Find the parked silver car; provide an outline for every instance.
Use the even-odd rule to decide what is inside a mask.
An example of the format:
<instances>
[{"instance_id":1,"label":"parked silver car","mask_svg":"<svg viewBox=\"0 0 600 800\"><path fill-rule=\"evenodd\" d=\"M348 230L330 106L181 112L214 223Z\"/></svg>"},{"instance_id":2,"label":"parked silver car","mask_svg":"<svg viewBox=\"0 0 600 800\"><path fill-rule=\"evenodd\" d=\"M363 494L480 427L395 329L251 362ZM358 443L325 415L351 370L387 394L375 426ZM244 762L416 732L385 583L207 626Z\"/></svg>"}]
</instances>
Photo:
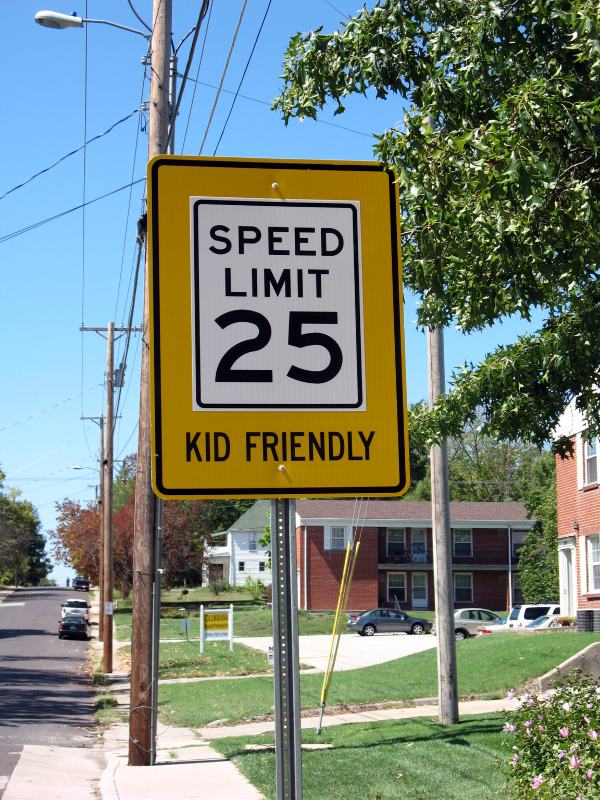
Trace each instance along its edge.
<instances>
[{"instance_id":1,"label":"parked silver car","mask_svg":"<svg viewBox=\"0 0 600 800\"><path fill-rule=\"evenodd\" d=\"M477 635L481 627L492 624L499 620L500 616L494 612L485 609L477 608L468 608L456 610L454 615L455 625L455 639L461 640Z\"/></svg>"},{"instance_id":2,"label":"parked silver car","mask_svg":"<svg viewBox=\"0 0 600 800\"><path fill-rule=\"evenodd\" d=\"M360 636L371 636L376 633L393 632L403 632L414 635L419 635L431 632L432 622L423 618L413 617L403 612L390 609L378 608L359 614L350 614L347 624L347 629L356 631Z\"/></svg>"}]
</instances>

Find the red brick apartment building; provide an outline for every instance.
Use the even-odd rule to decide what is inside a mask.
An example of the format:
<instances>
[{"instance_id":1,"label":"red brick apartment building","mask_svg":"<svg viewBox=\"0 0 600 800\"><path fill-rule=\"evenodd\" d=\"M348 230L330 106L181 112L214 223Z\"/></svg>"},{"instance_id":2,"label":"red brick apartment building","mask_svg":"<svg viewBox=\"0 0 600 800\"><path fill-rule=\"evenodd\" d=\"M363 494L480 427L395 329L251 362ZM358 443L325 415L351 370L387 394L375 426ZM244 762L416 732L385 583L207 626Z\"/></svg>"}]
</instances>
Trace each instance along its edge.
<instances>
[{"instance_id":1,"label":"red brick apartment building","mask_svg":"<svg viewBox=\"0 0 600 800\"><path fill-rule=\"evenodd\" d=\"M560 600L562 613L577 616L579 628L581 612L600 610L600 465L598 461L600 450L598 438L588 439L586 434L588 426L584 418L572 402L563 415L555 434L556 438L566 436L572 439L574 448L573 457L556 461Z\"/></svg>"},{"instance_id":2,"label":"red brick apartment building","mask_svg":"<svg viewBox=\"0 0 600 800\"><path fill-rule=\"evenodd\" d=\"M393 606L396 597L403 609L434 609L431 506L429 502L369 500L360 507L360 518L356 518L358 507L353 500L298 500L296 506L296 519L299 607L305 610L324 610L336 607L347 542L355 531L362 531L359 555L348 605L348 609L363 610L380 606ZM459 608L472 606L503 610L521 599L518 575L518 550L533 524L522 505L515 503L480 503L456 502L450 504L454 587L454 605Z\"/></svg>"}]
</instances>

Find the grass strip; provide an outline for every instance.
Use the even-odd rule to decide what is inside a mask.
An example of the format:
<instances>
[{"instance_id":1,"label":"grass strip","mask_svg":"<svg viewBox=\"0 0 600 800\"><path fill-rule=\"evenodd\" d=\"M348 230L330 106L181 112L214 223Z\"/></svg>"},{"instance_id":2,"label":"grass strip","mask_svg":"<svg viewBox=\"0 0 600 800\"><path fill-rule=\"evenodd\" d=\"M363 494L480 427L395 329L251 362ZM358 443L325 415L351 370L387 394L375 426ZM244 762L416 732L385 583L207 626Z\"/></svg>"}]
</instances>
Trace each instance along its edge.
<instances>
[{"instance_id":1,"label":"grass strip","mask_svg":"<svg viewBox=\"0 0 600 800\"><path fill-rule=\"evenodd\" d=\"M238 637L255 636L272 636L272 616L270 608L265 606L261 608L242 609L234 611L234 635ZM298 617L300 635L321 634L331 634L335 612L310 612L300 611ZM113 615L117 641L128 641L131 637L131 612L118 612ZM182 618L168 618L161 620L161 639L180 638L184 636ZM190 636L199 638L199 617L190 617Z\"/></svg>"},{"instance_id":2,"label":"grass strip","mask_svg":"<svg viewBox=\"0 0 600 800\"><path fill-rule=\"evenodd\" d=\"M501 697L507 690L523 685L526 681L545 673L594 641L600 641L600 635L558 631L527 634L507 633L457 642L458 691L461 697ZM162 717L167 723L190 727L200 727L218 719L234 722L273 713L273 680L271 676L251 678L240 681L209 681L197 684L161 686L159 698ZM329 706L346 706L392 701L405 701L437 695L437 676L436 653L434 649L367 668L337 672L334 676L329 697ZM322 674L301 675L301 703L303 708L317 708L322 680Z\"/></svg>"},{"instance_id":3,"label":"grass strip","mask_svg":"<svg viewBox=\"0 0 600 800\"><path fill-rule=\"evenodd\" d=\"M321 736L306 730L302 732L303 743L331 744L333 749L303 750L302 756L304 800L428 800L435 798L446 800L497 800L503 786L508 754L502 745L502 715L465 717L455 726L443 727L430 719L420 719L336 726L324 729ZM273 751L248 751L245 744L274 743L271 734L258 737L214 740L212 746L233 762L267 799L275 798L275 759Z\"/></svg>"},{"instance_id":4,"label":"grass strip","mask_svg":"<svg viewBox=\"0 0 600 800\"><path fill-rule=\"evenodd\" d=\"M159 679L178 678L238 676L252 675L271 671L272 667L268 664L266 654L240 644L234 644L234 650L230 652L228 642L205 642L204 655L199 653L199 641L192 642L163 643L160 648L159 657ZM118 650L119 656L125 664L130 662L131 647L125 647Z\"/></svg>"}]
</instances>

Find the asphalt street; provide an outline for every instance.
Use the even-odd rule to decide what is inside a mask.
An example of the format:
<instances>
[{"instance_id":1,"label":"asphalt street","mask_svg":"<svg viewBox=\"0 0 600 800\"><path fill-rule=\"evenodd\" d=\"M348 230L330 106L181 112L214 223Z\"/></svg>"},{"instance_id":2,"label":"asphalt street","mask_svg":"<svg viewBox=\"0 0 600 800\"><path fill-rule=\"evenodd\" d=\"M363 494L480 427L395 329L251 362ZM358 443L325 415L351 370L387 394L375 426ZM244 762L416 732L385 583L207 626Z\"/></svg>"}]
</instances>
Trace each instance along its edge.
<instances>
[{"instance_id":1,"label":"asphalt street","mask_svg":"<svg viewBox=\"0 0 600 800\"><path fill-rule=\"evenodd\" d=\"M70 746L79 747L93 744L94 706L91 685L86 675L88 642L80 640L59 640L57 633L61 602L69 597L85 598L88 594L65 589L41 588L20 590L0 604L0 798L25 744ZM65 776L57 776L57 780L64 780Z\"/></svg>"}]
</instances>

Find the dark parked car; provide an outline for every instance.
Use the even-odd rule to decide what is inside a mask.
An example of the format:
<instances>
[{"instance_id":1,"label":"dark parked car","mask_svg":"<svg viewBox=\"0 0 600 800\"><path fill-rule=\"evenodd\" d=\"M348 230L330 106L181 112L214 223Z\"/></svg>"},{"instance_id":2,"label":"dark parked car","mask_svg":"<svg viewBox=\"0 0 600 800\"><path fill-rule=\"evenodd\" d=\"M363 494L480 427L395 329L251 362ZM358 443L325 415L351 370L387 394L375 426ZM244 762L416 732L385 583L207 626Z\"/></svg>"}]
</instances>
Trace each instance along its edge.
<instances>
[{"instance_id":1,"label":"dark parked car","mask_svg":"<svg viewBox=\"0 0 600 800\"><path fill-rule=\"evenodd\" d=\"M378 632L404 632L408 634L418 635L431 632L432 622L423 618L413 617L403 612L391 609L377 608L358 615L350 615L346 626L348 630L353 630L362 636L371 636Z\"/></svg>"},{"instance_id":2,"label":"dark parked car","mask_svg":"<svg viewBox=\"0 0 600 800\"><path fill-rule=\"evenodd\" d=\"M72 587L74 590L89 591L90 587L90 581L83 577L78 576L73 579Z\"/></svg>"},{"instance_id":3,"label":"dark parked car","mask_svg":"<svg viewBox=\"0 0 600 800\"><path fill-rule=\"evenodd\" d=\"M79 638L88 639L88 623L86 619L80 616L70 615L66 615L59 623L58 635L60 639L73 637L74 638Z\"/></svg>"}]
</instances>

